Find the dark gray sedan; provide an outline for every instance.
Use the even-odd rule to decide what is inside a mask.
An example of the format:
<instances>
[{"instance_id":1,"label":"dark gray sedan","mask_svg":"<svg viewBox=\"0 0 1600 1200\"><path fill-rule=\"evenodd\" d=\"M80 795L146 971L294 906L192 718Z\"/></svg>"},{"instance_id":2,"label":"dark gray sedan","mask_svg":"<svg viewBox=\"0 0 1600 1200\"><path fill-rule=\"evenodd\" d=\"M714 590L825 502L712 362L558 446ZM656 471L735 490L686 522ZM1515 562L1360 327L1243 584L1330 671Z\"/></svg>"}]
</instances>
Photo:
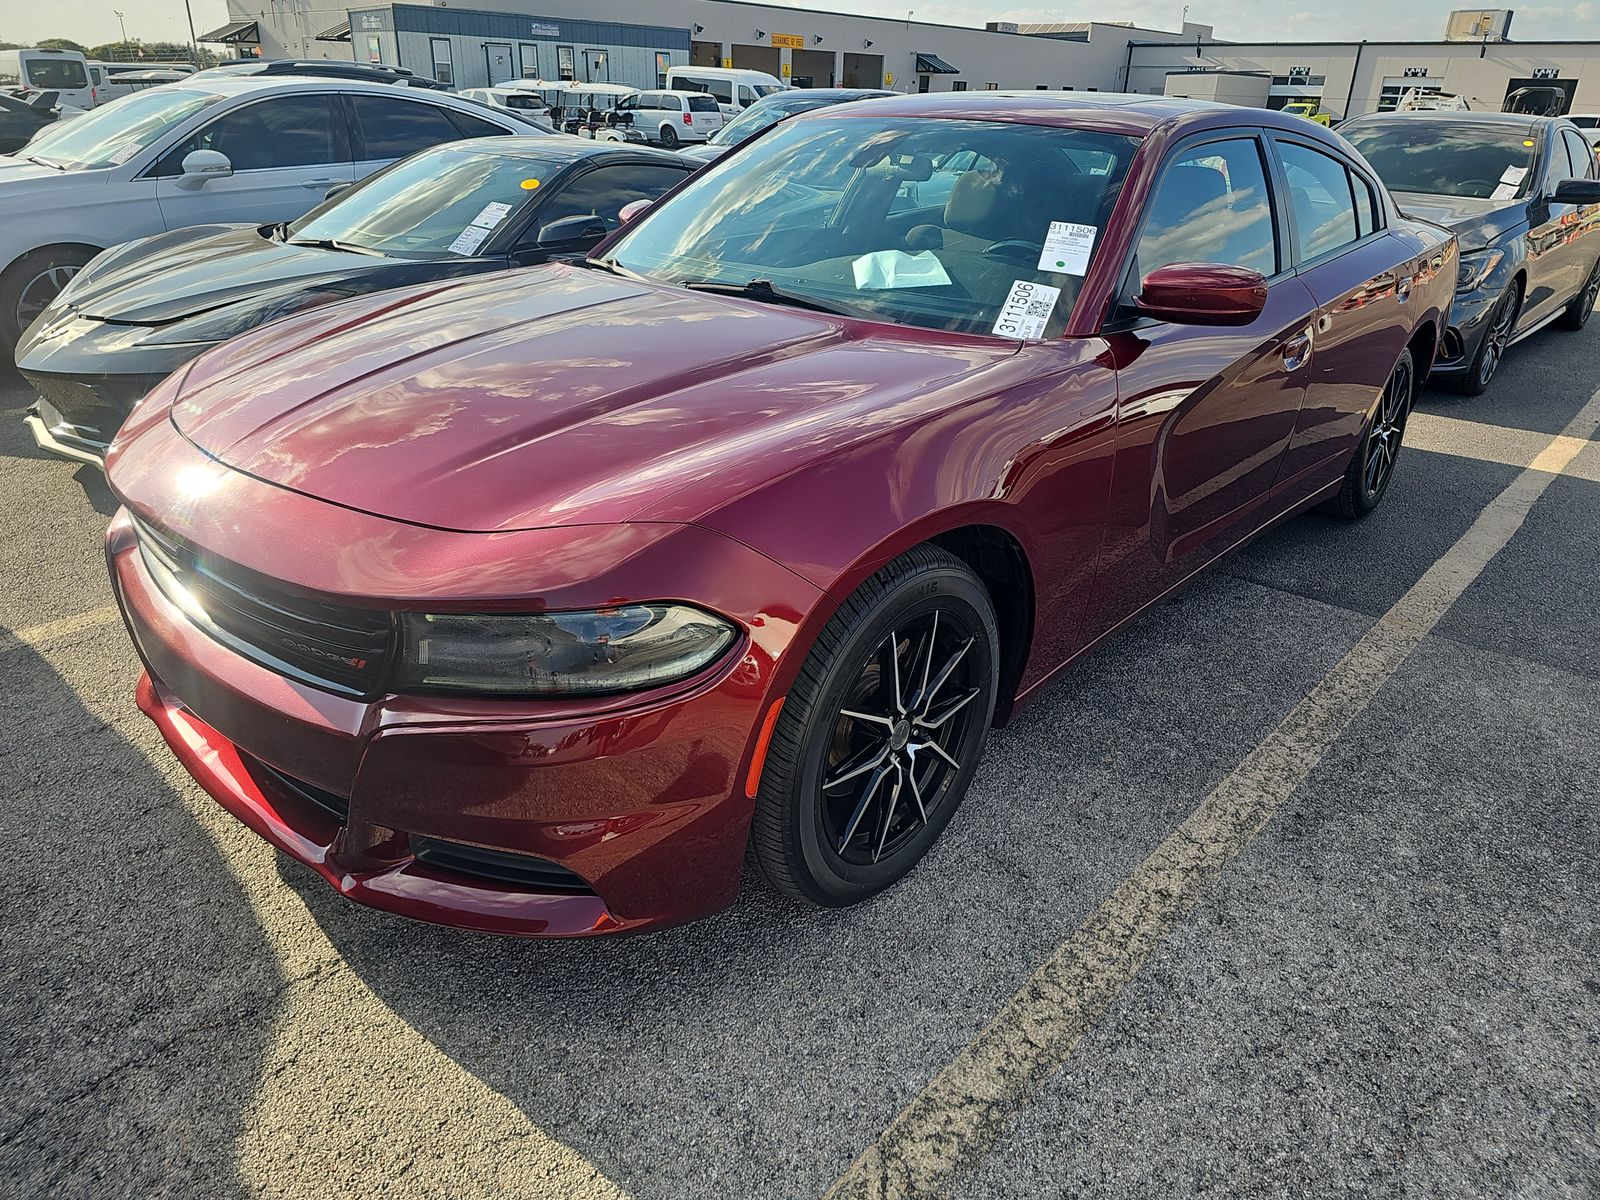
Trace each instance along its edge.
<instances>
[{"instance_id":1,"label":"dark gray sedan","mask_svg":"<svg viewBox=\"0 0 1600 1200\"><path fill-rule=\"evenodd\" d=\"M1339 132L1352 142L1382 178L1405 214L1447 226L1458 236L1461 254L1453 318L1440 346L1433 376L1471 395L1487 388L1508 346L1550 324L1574 331L1585 326L1600 292L1600 189L1595 155L1578 128L1566 119L1503 113L1432 111L1364 116L1341 125Z\"/></svg>"},{"instance_id":2,"label":"dark gray sedan","mask_svg":"<svg viewBox=\"0 0 1600 1200\"><path fill-rule=\"evenodd\" d=\"M503 137L456 142L419 152L364 180L292 223L271 226L213 225L171 231L107 250L78 273L25 332L16 349L16 365L40 395L26 419L39 446L64 457L96 463L133 405L156 383L211 346L290 313L371 292L535 264L586 252L620 224L619 210L634 201L654 199L687 177L694 165L668 152L567 138Z\"/></svg>"}]
</instances>

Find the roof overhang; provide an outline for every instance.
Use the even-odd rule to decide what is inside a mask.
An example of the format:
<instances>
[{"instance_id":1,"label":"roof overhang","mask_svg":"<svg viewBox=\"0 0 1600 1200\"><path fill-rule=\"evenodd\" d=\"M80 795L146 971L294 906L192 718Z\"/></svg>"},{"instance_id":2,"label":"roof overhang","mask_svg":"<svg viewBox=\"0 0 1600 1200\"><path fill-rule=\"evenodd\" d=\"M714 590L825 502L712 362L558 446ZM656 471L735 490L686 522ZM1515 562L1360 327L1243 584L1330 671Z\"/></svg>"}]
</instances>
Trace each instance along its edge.
<instances>
[{"instance_id":1,"label":"roof overhang","mask_svg":"<svg viewBox=\"0 0 1600 1200\"><path fill-rule=\"evenodd\" d=\"M952 65L935 54L919 52L915 54L915 74L960 74L959 69Z\"/></svg>"},{"instance_id":2,"label":"roof overhang","mask_svg":"<svg viewBox=\"0 0 1600 1200\"><path fill-rule=\"evenodd\" d=\"M216 43L259 43L258 24L255 20L230 23L198 37L197 41Z\"/></svg>"},{"instance_id":3,"label":"roof overhang","mask_svg":"<svg viewBox=\"0 0 1600 1200\"><path fill-rule=\"evenodd\" d=\"M351 42L351 27L349 19L339 24L315 35L314 40L325 42Z\"/></svg>"}]
</instances>

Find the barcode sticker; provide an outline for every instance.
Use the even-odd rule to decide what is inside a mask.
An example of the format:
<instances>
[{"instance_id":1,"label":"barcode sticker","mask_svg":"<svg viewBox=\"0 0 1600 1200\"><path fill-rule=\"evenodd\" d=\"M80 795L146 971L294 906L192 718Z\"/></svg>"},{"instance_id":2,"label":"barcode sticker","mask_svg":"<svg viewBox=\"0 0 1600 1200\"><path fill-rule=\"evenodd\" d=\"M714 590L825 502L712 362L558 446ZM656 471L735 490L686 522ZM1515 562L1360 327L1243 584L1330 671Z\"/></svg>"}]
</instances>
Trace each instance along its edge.
<instances>
[{"instance_id":1,"label":"barcode sticker","mask_svg":"<svg viewBox=\"0 0 1600 1200\"><path fill-rule=\"evenodd\" d=\"M1049 321L1061 289L1025 280L1015 280L1012 285L992 329L995 335L1021 340L1040 338Z\"/></svg>"}]
</instances>

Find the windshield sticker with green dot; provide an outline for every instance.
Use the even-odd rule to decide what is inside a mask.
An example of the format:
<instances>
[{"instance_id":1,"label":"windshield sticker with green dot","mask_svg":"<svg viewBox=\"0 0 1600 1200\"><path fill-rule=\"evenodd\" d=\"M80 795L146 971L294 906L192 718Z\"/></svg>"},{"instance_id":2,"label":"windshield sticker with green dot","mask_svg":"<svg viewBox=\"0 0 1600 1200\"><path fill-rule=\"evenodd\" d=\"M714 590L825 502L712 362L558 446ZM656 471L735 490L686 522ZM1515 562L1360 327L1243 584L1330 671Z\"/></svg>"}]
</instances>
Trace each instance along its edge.
<instances>
[{"instance_id":1,"label":"windshield sticker with green dot","mask_svg":"<svg viewBox=\"0 0 1600 1200\"><path fill-rule=\"evenodd\" d=\"M450 252L468 256L473 255L490 235L492 230L475 224L469 226L452 242L448 248Z\"/></svg>"},{"instance_id":2,"label":"windshield sticker with green dot","mask_svg":"<svg viewBox=\"0 0 1600 1200\"><path fill-rule=\"evenodd\" d=\"M882 250L863 255L852 261L852 268L855 285L858 290L879 290L918 287L947 286L952 281L932 251L923 251L913 254L898 250Z\"/></svg>"},{"instance_id":3,"label":"windshield sticker with green dot","mask_svg":"<svg viewBox=\"0 0 1600 1200\"><path fill-rule=\"evenodd\" d=\"M471 222L471 226L492 230L509 215L512 205L504 203L493 202L486 204L483 208Z\"/></svg>"},{"instance_id":4,"label":"windshield sticker with green dot","mask_svg":"<svg viewBox=\"0 0 1600 1200\"><path fill-rule=\"evenodd\" d=\"M1096 226L1057 221L1051 221L1038 263L1038 270L1082 276L1086 274L1097 230Z\"/></svg>"},{"instance_id":5,"label":"windshield sticker with green dot","mask_svg":"<svg viewBox=\"0 0 1600 1200\"><path fill-rule=\"evenodd\" d=\"M1042 337L1062 289L1026 280L1015 280L1012 285L992 329L994 335L1021 340L1036 339Z\"/></svg>"}]
</instances>

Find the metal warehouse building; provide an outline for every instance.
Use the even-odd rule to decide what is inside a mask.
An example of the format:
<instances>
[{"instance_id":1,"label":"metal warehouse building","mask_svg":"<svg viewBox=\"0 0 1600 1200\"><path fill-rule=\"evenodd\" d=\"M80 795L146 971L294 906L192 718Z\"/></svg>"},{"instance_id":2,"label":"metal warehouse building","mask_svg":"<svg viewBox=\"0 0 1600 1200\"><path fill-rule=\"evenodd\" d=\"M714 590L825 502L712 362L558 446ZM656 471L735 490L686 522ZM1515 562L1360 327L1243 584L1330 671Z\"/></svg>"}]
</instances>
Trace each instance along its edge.
<instances>
[{"instance_id":1,"label":"metal warehouse building","mask_svg":"<svg viewBox=\"0 0 1600 1200\"><path fill-rule=\"evenodd\" d=\"M1211 27L1189 23L1181 33L1094 22L1042 26L995 24L983 29L719 0L510 0L473 0L471 4L395 3L336 9L323 0L229 0L230 24L201 38L266 58L336 58L387 62L465 88L517 77L568 78L657 88L668 64L722 65L761 70L799 85L885 87L906 91L978 90L988 88L1121 90L1130 40L1177 43L1211 39Z\"/></svg>"}]
</instances>

